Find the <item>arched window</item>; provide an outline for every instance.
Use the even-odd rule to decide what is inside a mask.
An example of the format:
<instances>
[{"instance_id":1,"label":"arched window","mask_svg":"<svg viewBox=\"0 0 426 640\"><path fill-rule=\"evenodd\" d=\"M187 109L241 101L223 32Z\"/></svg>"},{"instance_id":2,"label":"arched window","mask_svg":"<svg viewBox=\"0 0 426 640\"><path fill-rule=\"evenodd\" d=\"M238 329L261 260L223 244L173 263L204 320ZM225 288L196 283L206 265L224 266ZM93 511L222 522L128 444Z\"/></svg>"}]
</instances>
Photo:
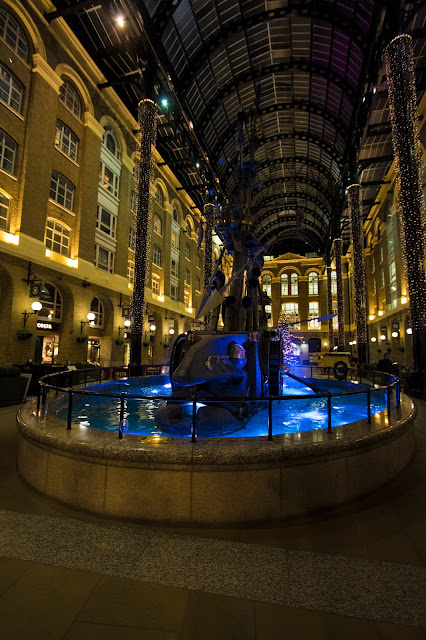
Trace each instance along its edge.
<instances>
[{"instance_id":1,"label":"arched window","mask_svg":"<svg viewBox=\"0 0 426 640\"><path fill-rule=\"evenodd\" d=\"M11 174L15 174L15 163L17 147L17 143L4 131L0 129L0 167L5 171Z\"/></svg>"},{"instance_id":2,"label":"arched window","mask_svg":"<svg viewBox=\"0 0 426 640\"><path fill-rule=\"evenodd\" d=\"M104 146L112 155L118 159L120 159L120 147L117 136L113 130L110 126L105 126L104 130L103 141Z\"/></svg>"},{"instance_id":3,"label":"arched window","mask_svg":"<svg viewBox=\"0 0 426 640\"><path fill-rule=\"evenodd\" d=\"M154 232L161 236L162 236L162 221L161 217L157 214L155 212L153 222L153 228Z\"/></svg>"},{"instance_id":4,"label":"arched window","mask_svg":"<svg viewBox=\"0 0 426 640\"><path fill-rule=\"evenodd\" d=\"M40 292L39 299L42 304L42 308L38 313L38 319L43 320L58 322L61 322L62 318L62 298L61 294L55 285L47 282L43 284Z\"/></svg>"},{"instance_id":5,"label":"arched window","mask_svg":"<svg viewBox=\"0 0 426 640\"><path fill-rule=\"evenodd\" d=\"M82 103L80 98L77 92L71 83L66 80L60 87L59 100L71 113L79 119L81 119Z\"/></svg>"},{"instance_id":6,"label":"arched window","mask_svg":"<svg viewBox=\"0 0 426 640\"><path fill-rule=\"evenodd\" d=\"M298 276L296 273L292 273L291 276L290 280L291 286L291 295L298 295Z\"/></svg>"},{"instance_id":7,"label":"arched window","mask_svg":"<svg viewBox=\"0 0 426 640\"><path fill-rule=\"evenodd\" d=\"M272 280L271 276L272 275L266 274L262 276L262 291L269 297L271 297L271 288Z\"/></svg>"},{"instance_id":8,"label":"arched window","mask_svg":"<svg viewBox=\"0 0 426 640\"><path fill-rule=\"evenodd\" d=\"M173 210L173 214L172 212L173 218L173 220L177 223L179 218L177 209L174 206Z\"/></svg>"},{"instance_id":9,"label":"arched window","mask_svg":"<svg viewBox=\"0 0 426 640\"><path fill-rule=\"evenodd\" d=\"M281 295L284 296L284 295L288 295L289 291L288 273L283 273L281 276Z\"/></svg>"},{"instance_id":10,"label":"arched window","mask_svg":"<svg viewBox=\"0 0 426 640\"><path fill-rule=\"evenodd\" d=\"M155 200L158 205L162 207L164 202L164 197L162 189L158 186L156 187L155 196Z\"/></svg>"},{"instance_id":11,"label":"arched window","mask_svg":"<svg viewBox=\"0 0 426 640\"><path fill-rule=\"evenodd\" d=\"M308 275L308 291L309 295L318 295L318 286L319 280L318 273L314 272L310 272Z\"/></svg>"},{"instance_id":12,"label":"arched window","mask_svg":"<svg viewBox=\"0 0 426 640\"><path fill-rule=\"evenodd\" d=\"M9 217L10 199L3 193L0 192L0 229L8 231Z\"/></svg>"},{"instance_id":13,"label":"arched window","mask_svg":"<svg viewBox=\"0 0 426 640\"><path fill-rule=\"evenodd\" d=\"M159 267L161 267L162 259L161 250L158 246L154 244L152 250L152 260L153 264Z\"/></svg>"},{"instance_id":14,"label":"arched window","mask_svg":"<svg viewBox=\"0 0 426 640\"><path fill-rule=\"evenodd\" d=\"M8 13L2 9L0 9L0 39L4 41L19 57L25 61L28 61L28 41L23 31L15 19Z\"/></svg>"},{"instance_id":15,"label":"arched window","mask_svg":"<svg viewBox=\"0 0 426 640\"><path fill-rule=\"evenodd\" d=\"M24 87L16 77L12 75L6 67L0 64L0 100L6 104L14 111L19 114L21 113L22 109L23 101Z\"/></svg>"},{"instance_id":16,"label":"arched window","mask_svg":"<svg viewBox=\"0 0 426 640\"><path fill-rule=\"evenodd\" d=\"M45 243L47 249L68 257L69 256L70 236L70 229L61 224L60 222L52 218L48 218L46 226Z\"/></svg>"},{"instance_id":17,"label":"arched window","mask_svg":"<svg viewBox=\"0 0 426 640\"><path fill-rule=\"evenodd\" d=\"M94 297L91 302L90 311L95 314L95 319L90 322L90 326L103 327L104 323L104 311L102 303L98 297Z\"/></svg>"}]
</instances>

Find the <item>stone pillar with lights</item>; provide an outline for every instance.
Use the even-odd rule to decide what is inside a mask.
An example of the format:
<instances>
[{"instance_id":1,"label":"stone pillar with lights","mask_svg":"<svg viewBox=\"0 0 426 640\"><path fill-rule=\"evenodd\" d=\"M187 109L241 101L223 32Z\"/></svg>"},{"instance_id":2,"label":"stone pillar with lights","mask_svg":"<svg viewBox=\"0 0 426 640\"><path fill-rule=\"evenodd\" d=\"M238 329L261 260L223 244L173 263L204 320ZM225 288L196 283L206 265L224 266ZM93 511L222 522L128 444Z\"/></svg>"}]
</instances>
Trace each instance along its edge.
<instances>
[{"instance_id":1,"label":"stone pillar with lights","mask_svg":"<svg viewBox=\"0 0 426 640\"><path fill-rule=\"evenodd\" d=\"M410 314L413 343L413 360L415 369L426 369L426 244L425 211L420 174L420 146L417 128L415 124L417 105L412 42L410 35L400 35L390 42L385 51L393 143L397 181L398 205L402 234L402 251L410 304Z\"/></svg>"},{"instance_id":2,"label":"stone pillar with lights","mask_svg":"<svg viewBox=\"0 0 426 640\"><path fill-rule=\"evenodd\" d=\"M139 102L138 115L139 135L137 159L135 170L136 215L134 220L135 238L135 256L134 285L131 303L131 314L132 326L130 348L130 365L141 366L142 344L143 320L146 309L145 289L148 270L152 215L150 197L150 187L152 163L152 150L156 140L156 105L151 99L144 99Z\"/></svg>"},{"instance_id":3,"label":"stone pillar with lights","mask_svg":"<svg viewBox=\"0 0 426 640\"><path fill-rule=\"evenodd\" d=\"M205 220L205 235L204 239L205 243L204 260L204 288L208 287L209 285L212 274L212 262L213 258L212 249L212 240L214 221L214 205L210 203L204 205L203 212ZM205 326L208 326L210 321L210 312L204 317Z\"/></svg>"},{"instance_id":4,"label":"stone pillar with lights","mask_svg":"<svg viewBox=\"0 0 426 640\"><path fill-rule=\"evenodd\" d=\"M362 228L361 185L357 184L353 184L348 187L348 204L352 246L353 278L353 289L355 308L355 315L356 335L358 351L358 356L360 363L367 363L367 304L364 247L364 237Z\"/></svg>"},{"instance_id":5,"label":"stone pillar with lights","mask_svg":"<svg viewBox=\"0 0 426 640\"><path fill-rule=\"evenodd\" d=\"M328 263L326 268L327 280L327 315L333 315L332 292L332 269L331 264ZM333 321L333 318L328 321L328 337L329 351L333 350L334 346Z\"/></svg>"},{"instance_id":6,"label":"stone pillar with lights","mask_svg":"<svg viewBox=\"0 0 426 640\"><path fill-rule=\"evenodd\" d=\"M342 273L342 239L339 238L334 240L333 247L334 245L334 252L336 272L337 295L338 311L338 351L345 351L345 329L344 306L343 278Z\"/></svg>"}]
</instances>

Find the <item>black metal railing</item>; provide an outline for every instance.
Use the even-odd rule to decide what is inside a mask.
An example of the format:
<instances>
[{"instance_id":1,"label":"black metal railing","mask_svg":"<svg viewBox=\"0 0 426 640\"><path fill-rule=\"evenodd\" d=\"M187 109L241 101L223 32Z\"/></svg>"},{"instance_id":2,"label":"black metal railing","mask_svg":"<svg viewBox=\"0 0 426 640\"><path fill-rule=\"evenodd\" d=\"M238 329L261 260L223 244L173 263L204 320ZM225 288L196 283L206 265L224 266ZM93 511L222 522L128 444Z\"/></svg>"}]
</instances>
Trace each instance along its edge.
<instances>
[{"instance_id":1,"label":"black metal railing","mask_svg":"<svg viewBox=\"0 0 426 640\"><path fill-rule=\"evenodd\" d=\"M168 401L173 400L172 396L131 394L127 393L104 393L87 389L88 384L125 379L129 377L127 367L101 367L72 371L62 371L47 375L39 380L39 389L37 399L37 415L44 418L47 413L47 396L50 391L54 391L57 395L61 392L68 395L67 408L67 430L72 428L72 411L74 395L94 396L108 398L115 398L120 401L118 435L121 440L123 436L123 428L125 412L125 401L130 399L151 401L156 400ZM268 440L273 440L273 425L272 410L273 402L278 401L319 399L324 398L327 402L327 427L328 433L332 433L332 399L337 397L367 394L367 422L371 425L371 394L382 391L386 392L386 408L389 419L391 410L391 394L395 389L395 408L400 407L400 383L398 378L392 374L382 372L348 368L348 376L350 380L363 384L367 383L371 385L366 388L337 392L326 391L309 394L249 397L245 396L234 396L226 398L226 402L260 402L268 404ZM192 442L196 442L197 437L196 420L197 408L195 403L200 402L207 404L217 402L217 398L197 396L179 396L179 401L186 402L192 402L192 415L191 436ZM304 365L299 365L291 369L299 370L304 369L311 373L311 378L320 381L325 379L329 380L331 368L327 367Z\"/></svg>"}]
</instances>

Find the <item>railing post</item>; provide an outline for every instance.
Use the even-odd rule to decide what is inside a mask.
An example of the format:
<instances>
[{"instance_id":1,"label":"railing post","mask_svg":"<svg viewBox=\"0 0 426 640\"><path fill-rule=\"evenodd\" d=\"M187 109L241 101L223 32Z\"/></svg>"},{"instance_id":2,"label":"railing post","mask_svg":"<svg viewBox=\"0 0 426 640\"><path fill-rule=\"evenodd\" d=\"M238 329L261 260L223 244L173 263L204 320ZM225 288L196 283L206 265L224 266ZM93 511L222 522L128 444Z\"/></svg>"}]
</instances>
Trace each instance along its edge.
<instances>
[{"instance_id":1,"label":"railing post","mask_svg":"<svg viewBox=\"0 0 426 640\"><path fill-rule=\"evenodd\" d=\"M268 400L268 440L272 441L273 438L272 433L273 435L272 416L272 399L269 395Z\"/></svg>"},{"instance_id":2,"label":"railing post","mask_svg":"<svg viewBox=\"0 0 426 640\"><path fill-rule=\"evenodd\" d=\"M327 397L327 402L328 422L328 433L331 433L332 425L332 408L331 404L332 396L331 392L328 392Z\"/></svg>"},{"instance_id":3,"label":"railing post","mask_svg":"<svg viewBox=\"0 0 426 640\"><path fill-rule=\"evenodd\" d=\"M37 402L37 416L38 418L40 413L41 395L41 387L40 383L38 383Z\"/></svg>"},{"instance_id":4,"label":"railing post","mask_svg":"<svg viewBox=\"0 0 426 640\"><path fill-rule=\"evenodd\" d=\"M371 424L371 390L369 386L367 389L367 412L368 424Z\"/></svg>"},{"instance_id":5,"label":"railing post","mask_svg":"<svg viewBox=\"0 0 426 640\"><path fill-rule=\"evenodd\" d=\"M47 412L47 394L48 390L47 387L43 387L42 404L42 413L43 417L45 417Z\"/></svg>"},{"instance_id":6,"label":"railing post","mask_svg":"<svg viewBox=\"0 0 426 640\"><path fill-rule=\"evenodd\" d=\"M192 422L191 439L194 444L196 441L196 413L197 415L196 399L194 396L192 399Z\"/></svg>"},{"instance_id":7,"label":"railing post","mask_svg":"<svg viewBox=\"0 0 426 640\"><path fill-rule=\"evenodd\" d=\"M124 402L125 396L124 392L120 394L120 404L119 425L119 436L118 434L119 439L123 439L123 430L124 410Z\"/></svg>"},{"instance_id":8,"label":"railing post","mask_svg":"<svg viewBox=\"0 0 426 640\"><path fill-rule=\"evenodd\" d=\"M72 404L73 392L71 388L70 388L68 392L69 393L68 404L67 426L67 430L71 430L72 418Z\"/></svg>"}]
</instances>

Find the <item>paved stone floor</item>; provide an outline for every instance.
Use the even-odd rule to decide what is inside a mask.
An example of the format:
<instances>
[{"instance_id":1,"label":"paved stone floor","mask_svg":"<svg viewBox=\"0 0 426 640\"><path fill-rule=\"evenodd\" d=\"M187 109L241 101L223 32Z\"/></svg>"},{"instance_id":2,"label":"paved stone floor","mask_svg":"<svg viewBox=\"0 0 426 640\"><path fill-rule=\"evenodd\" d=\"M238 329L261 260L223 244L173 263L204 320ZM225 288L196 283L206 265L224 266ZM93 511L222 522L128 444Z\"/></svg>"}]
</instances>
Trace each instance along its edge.
<instances>
[{"instance_id":1,"label":"paved stone floor","mask_svg":"<svg viewBox=\"0 0 426 640\"><path fill-rule=\"evenodd\" d=\"M315 639L412 640L426 637L426 500L426 402L416 401L418 412L416 420L417 451L414 460L400 476L373 495L350 506L303 520L243 529L189 529L153 526L102 519L54 503L27 487L16 472L16 407L0 409L0 639L28 639L179 640L193 639L272 640L280 638Z\"/></svg>"}]
</instances>

